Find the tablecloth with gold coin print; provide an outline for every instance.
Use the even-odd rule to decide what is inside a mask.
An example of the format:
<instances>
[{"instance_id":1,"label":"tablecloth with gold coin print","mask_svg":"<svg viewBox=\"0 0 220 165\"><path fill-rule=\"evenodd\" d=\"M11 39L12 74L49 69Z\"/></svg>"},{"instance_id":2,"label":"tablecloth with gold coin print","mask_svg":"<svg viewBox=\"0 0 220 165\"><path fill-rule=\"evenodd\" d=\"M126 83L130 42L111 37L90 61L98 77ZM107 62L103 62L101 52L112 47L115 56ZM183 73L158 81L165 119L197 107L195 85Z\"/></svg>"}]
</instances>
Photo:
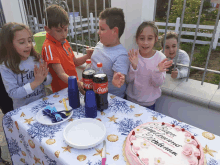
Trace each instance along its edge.
<instances>
[{"instance_id":1,"label":"tablecloth with gold coin print","mask_svg":"<svg viewBox=\"0 0 220 165\"><path fill-rule=\"evenodd\" d=\"M3 119L3 125L10 153L12 160L15 165L36 165L40 164L45 165L101 165L103 143L89 149L84 149L82 150L73 148L65 143L63 136L63 129L71 122L77 119L85 118L85 109L83 104L81 104L80 108L75 109L73 114L70 119L60 124L51 126L39 124L36 120L36 115L38 111L44 109L48 104L52 107L61 107L63 104L63 109L65 109L63 103L63 97L68 102L68 97L67 88L58 92L7 113ZM220 165L220 137L208 132L174 119L157 112L138 105L110 94L108 94L109 108L102 113L98 111L97 118L95 119L102 121L106 127L107 133L105 138L106 142L106 159L107 157L106 165L121 165L126 164L123 157L122 148L125 139L130 131L141 124L148 122L164 122L177 125L192 133L201 143L208 165ZM81 100L83 100L83 95L80 95Z\"/></svg>"}]
</instances>

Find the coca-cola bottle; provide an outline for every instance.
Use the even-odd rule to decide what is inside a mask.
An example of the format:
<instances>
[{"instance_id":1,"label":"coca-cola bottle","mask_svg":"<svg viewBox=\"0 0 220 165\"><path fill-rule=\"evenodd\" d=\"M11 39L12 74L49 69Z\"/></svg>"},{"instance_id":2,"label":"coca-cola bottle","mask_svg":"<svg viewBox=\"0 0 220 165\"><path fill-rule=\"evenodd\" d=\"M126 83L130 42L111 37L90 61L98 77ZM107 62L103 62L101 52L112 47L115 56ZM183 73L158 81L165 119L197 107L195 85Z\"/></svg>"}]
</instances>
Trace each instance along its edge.
<instances>
[{"instance_id":1,"label":"coca-cola bottle","mask_svg":"<svg viewBox=\"0 0 220 165\"><path fill-rule=\"evenodd\" d=\"M86 66L82 74L83 81L83 85L85 92L89 90L93 90L93 75L95 74L95 70L93 68L92 70L91 63L91 59L87 59L86 62L87 65Z\"/></svg>"},{"instance_id":2,"label":"coca-cola bottle","mask_svg":"<svg viewBox=\"0 0 220 165\"><path fill-rule=\"evenodd\" d=\"M85 92L89 90L93 90L93 75L95 74L95 70L93 69L92 68L91 63L91 59L87 59L86 62L86 66L83 72L82 71L83 85ZM86 94L84 97L84 102L86 102Z\"/></svg>"},{"instance_id":3,"label":"coca-cola bottle","mask_svg":"<svg viewBox=\"0 0 220 165\"><path fill-rule=\"evenodd\" d=\"M108 80L107 76L103 71L102 67L102 63L97 63L97 70L93 77L93 89L95 93L97 106L97 110L103 111L103 110L108 108Z\"/></svg>"}]
</instances>

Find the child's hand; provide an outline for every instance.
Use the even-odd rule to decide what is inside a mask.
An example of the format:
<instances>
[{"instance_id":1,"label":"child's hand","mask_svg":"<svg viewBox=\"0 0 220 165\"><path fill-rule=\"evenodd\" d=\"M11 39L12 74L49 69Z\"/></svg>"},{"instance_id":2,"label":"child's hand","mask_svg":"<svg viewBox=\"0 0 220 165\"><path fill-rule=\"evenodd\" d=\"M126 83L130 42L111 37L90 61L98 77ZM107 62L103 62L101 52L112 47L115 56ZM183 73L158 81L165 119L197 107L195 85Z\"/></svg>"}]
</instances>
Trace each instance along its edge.
<instances>
[{"instance_id":1,"label":"child's hand","mask_svg":"<svg viewBox=\"0 0 220 165\"><path fill-rule=\"evenodd\" d=\"M119 72L116 73L116 71L113 77L112 83L114 86L119 88L124 84L125 80L125 75Z\"/></svg>"},{"instance_id":2,"label":"child's hand","mask_svg":"<svg viewBox=\"0 0 220 165\"><path fill-rule=\"evenodd\" d=\"M88 58L90 59L93 53L94 49L87 47L86 51L87 53Z\"/></svg>"},{"instance_id":3,"label":"child's hand","mask_svg":"<svg viewBox=\"0 0 220 165\"><path fill-rule=\"evenodd\" d=\"M47 77L49 70L49 69L46 62L45 61L40 59L39 62L40 66L39 64L39 68L42 68L44 76L45 76L45 79Z\"/></svg>"},{"instance_id":4,"label":"child's hand","mask_svg":"<svg viewBox=\"0 0 220 165\"><path fill-rule=\"evenodd\" d=\"M79 91L84 95L85 95L85 90L84 89L82 80L78 80L77 82Z\"/></svg>"},{"instance_id":5,"label":"child's hand","mask_svg":"<svg viewBox=\"0 0 220 165\"><path fill-rule=\"evenodd\" d=\"M44 75L46 74L44 69L42 69L44 68L40 66L39 69L35 64L34 68L34 72L35 80L34 80L36 83L38 87L41 83L43 83L44 80L46 76Z\"/></svg>"},{"instance_id":6,"label":"child's hand","mask_svg":"<svg viewBox=\"0 0 220 165\"><path fill-rule=\"evenodd\" d=\"M166 58L158 64L158 68L160 72L168 71L167 67L168 68L172 66L172 64L173 60L168 61L168 59Z\"/></svg>"},{"instance_id":7,"label":"child's hand","mask_svg":"<svg viewBox=\"0 0 220 165\"><path fill-rule=\"evenodd\" d=\"M138 50L134 51L134 49L133 49L131 50L130 50L128 54L129 56L129 61L130 61L132 66L134 70L136 70L138 63Z\"/></svg>"},{"instance_id":8,"label":"child's hand","mask_svg":"<svg viewBox=\"0 0 220 165\"><path fill-rule=\"evenodd\" d=\"M178 70L174 70L173 68L173 71L171 73L171 77L175 79L176 77L177 79L178 74Z\"/></svg>"}]
</instances>

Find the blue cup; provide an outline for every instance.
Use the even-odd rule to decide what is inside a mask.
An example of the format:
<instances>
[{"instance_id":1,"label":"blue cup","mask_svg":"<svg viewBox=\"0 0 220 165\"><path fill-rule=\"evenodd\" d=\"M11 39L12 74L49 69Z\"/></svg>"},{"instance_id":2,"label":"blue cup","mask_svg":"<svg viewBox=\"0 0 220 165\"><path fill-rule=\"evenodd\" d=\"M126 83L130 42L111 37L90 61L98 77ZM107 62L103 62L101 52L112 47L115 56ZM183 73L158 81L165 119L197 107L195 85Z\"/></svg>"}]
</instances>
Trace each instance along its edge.
<instances>
[{"instance_id":1,"label":"blue cup","mask_svg":"<svg viewBox=\"0 0 220 165\"><path fill-rule=\"evenodd\" d=\"M87 91L86 92L85 108L85 116L88 118L96 118L97 116L97 107L95 95L94 91L90 90L89 90Z\"/></svg>"},{"instance_id":2,"label":"blue cup","mask_svg":"<svg viewBox=\"0 0 220 165\"><path fill-rule=\"evenodd\" d=\"M69 105L74 109L79 108L80 106L80 100L78 87L77 83L77 79L76 76L69 76L68 79L68 89Z\"/></svg>"}]
</instances>

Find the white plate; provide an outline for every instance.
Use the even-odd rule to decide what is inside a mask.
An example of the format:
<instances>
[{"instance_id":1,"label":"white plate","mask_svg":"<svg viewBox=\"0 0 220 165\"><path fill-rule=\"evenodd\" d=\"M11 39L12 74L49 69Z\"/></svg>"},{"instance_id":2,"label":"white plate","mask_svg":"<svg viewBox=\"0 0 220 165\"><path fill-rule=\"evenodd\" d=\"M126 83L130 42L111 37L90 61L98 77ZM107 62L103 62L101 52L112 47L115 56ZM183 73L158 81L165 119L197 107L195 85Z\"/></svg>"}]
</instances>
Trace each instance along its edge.
<instances>
[{"instance_id":1,"label":"white plate","mask_svg":"<svg viewBox=\"0 0 220 165\"><path fill-rule=\"evenodd\" d=\"M44 125L54 125L59 124L64 122L70 118L72 117L73 113L73 111L69 113L71 114L66 118L59 122L53 123L52 122L51 118L47 117L49 116L44 116L42 111L44 110L39 110L37 114L36 115L36 120L40 123Z\"/></svg>"},{"instance_id":2,"label":"white plate","mask_svg":"<svg viewBox=\"0 0 220 165\"><path fill-rule=\"evenodd\" d=\"M96 119L88 118L84 118L82 119L74 120L64 128L63 135L65 140L68 145L78 149L84 149L91 148L101 143L104 139L106 135L106 128L104 124L100 121Z\"/></svg>"}]
</instances>

